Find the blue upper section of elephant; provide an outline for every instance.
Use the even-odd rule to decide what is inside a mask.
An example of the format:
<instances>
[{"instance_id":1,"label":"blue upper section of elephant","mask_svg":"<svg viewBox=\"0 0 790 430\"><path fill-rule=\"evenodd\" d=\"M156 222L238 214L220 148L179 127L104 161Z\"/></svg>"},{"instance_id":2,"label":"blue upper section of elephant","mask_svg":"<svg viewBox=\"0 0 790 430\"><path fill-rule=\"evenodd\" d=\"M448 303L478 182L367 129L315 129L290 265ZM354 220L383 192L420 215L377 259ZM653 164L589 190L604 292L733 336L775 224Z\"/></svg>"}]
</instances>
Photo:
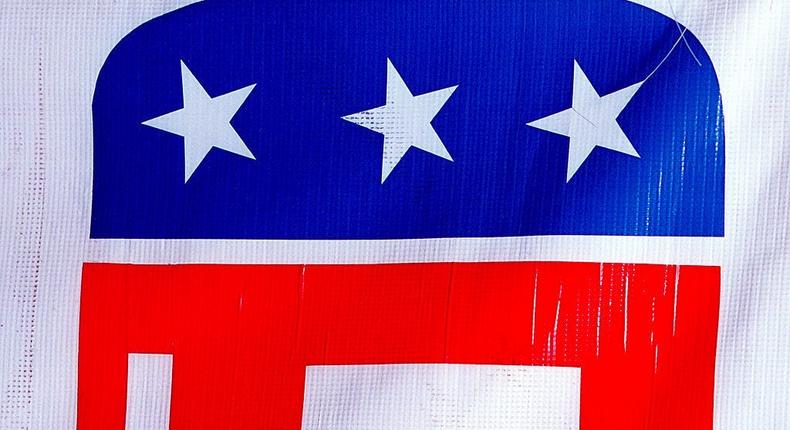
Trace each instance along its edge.
<instances>
[{"instance_id":1,"label":"blue upper section of elephant","mask_svg":"<svg viewBox=\"0 0 790 430\"><path fill-rule=\"evenodd\" d=\"M350 239L390 239L551 235L720 236L724 234L724 132L721 97L713 65L698 40L667 17L624 0L468 1L366 0L224 2L207 0L155 19L134 30L115 47L100 72L93 101L94 177L91 236L98 238Z\"/></svg>"}]
</instances>

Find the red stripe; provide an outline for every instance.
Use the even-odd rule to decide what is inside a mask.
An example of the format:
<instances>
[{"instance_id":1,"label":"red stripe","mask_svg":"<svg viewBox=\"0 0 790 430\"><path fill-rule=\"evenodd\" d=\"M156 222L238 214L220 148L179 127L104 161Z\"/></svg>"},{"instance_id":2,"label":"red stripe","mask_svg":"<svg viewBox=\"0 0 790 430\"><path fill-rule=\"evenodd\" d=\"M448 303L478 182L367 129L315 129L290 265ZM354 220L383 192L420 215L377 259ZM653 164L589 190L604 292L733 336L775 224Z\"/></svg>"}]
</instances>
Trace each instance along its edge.
<instances>
[{"instance_id":1,"label":"red stripe","mask_svg":"<svg viewBox=\"0 0 790 430\"><path fill-rule=\"evenodd\" d=\"M571 366L582 368L581 429L711 429L719 291L719 268L708 267L572 263L446 263L434 264L315 266L252 266L210 265L152 266L89 264L84 267L80 331L78 429L124 429L127 354L131 352L174 353L171 429L300 429L305 366L312 364L453 363Z\"/></svg>"}]
</instances>

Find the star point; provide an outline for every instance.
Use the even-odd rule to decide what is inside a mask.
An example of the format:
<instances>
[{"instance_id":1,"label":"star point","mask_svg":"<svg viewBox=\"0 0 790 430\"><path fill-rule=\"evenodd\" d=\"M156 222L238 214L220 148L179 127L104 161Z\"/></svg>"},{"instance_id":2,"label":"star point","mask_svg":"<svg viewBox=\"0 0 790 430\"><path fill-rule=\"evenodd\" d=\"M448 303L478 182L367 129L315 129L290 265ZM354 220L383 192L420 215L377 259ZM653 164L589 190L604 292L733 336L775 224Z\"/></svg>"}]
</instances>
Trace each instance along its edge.
<instances>
[{"instance_id":1,"label":"star point","mask_svg":"<svg viewBox=\"0 0 790 430\"><path fill-rule=\"evenodd\" d=\"M255 160L255 157L230 123L232 119L254 89L255 84L215 97L210 96L185 63L181 60L181 69L183 108L165 114L142 122L144 125L184 137L184 180L186 184L213 147Z\"/></svg>"},{"instance_id":2,"label":"star point","mask_svg":"<svg viewBox=\"0 0 790 430\"><path fill-rule=\"evenodd\" d=\"M433 127L431 122L458 87L457 85L419 95L414 96L388 57L387 62L387 74L386 105L342 117L345 120L384 135L381 181L382 185L410 148L414 147L449 161L454 160Z\"/></svg>"}]
</instances>

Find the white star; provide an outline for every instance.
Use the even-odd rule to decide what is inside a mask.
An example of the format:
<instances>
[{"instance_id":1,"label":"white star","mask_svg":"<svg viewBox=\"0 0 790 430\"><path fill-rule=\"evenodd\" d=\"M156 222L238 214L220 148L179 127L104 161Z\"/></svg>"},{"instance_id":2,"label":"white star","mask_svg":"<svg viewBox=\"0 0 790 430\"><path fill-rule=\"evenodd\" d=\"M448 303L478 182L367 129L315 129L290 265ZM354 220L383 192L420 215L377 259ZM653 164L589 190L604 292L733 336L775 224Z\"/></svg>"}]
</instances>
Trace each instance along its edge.
<instances>
[{"instance_id":1,"label":"white star","mask_svg":"<svg viewBox=\"0 0 790 430\"><path fill-rule=\"evenodd\" d=\"M574 81L572 107L564 111L530 122L528 126L569 137L569 150L566 179L568 183L596 147L605 148L639 158L639 155L618 123L617 118L640 88L644 81L602 97L597 92L577 62L574 62Z\"/></svg>"},{"instance_id":2,"label":"white star","mask_svg":"<svg viewBox=\"0 0 790 430\"><path fill-rule=\"evenodd\" d=\"M386 105L346 116L343 119L384 135L384 143L381 182L383 183L409 149L415 147L450 161L452 158L431 124L433 119L455 90L457 85L417 96L413 95L389 59L387 59L387 74Z\"/></svg>"},{"instance_id":3,"label":"white star","mask_svg":"<svg viewBox=\"0 0 790 430\"><path fill-rule=\"evenodd\" d=\"M212 98L182 61L181 70L183 101L183 108L143 122L142 124L184 137L184 182L186 183L211 149L215 147L254 160L254 156L230 123L231 120L254 88L255 84Z\"/></svg>"}]
</instances>

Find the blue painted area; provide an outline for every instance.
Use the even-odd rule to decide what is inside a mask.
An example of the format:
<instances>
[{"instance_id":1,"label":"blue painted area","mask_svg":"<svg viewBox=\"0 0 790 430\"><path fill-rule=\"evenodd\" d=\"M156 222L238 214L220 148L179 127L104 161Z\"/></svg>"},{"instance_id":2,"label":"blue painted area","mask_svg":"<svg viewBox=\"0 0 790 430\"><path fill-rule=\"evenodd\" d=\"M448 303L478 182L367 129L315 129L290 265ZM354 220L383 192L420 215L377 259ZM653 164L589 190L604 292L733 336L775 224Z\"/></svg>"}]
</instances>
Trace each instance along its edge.
<instances>
[{"instance_id":1,"label":"blue painted area","mask_svg":"<svg viewBox=\"0 0 790 430\"><path fill-rule=\"evenodd\" d=\"M568 184L565 179L569 138L528 127L526 123L570 107L575 58L602 96L645 79L675 43L679 33L673 20L623 0L571 1L480 1L368 0L223 2L208 0L153 20L132 32L114 49L101 71L94 97L94 180L91 237L98 238L363 239L556 235L722 236L724 231L724 132L721 100L715 71L701 44L689 33L685 33L702 66L698 65L682 43L619 116L619 122L642 158L638 159L598 147ZM414 94L460 85L432 123L455 161L451 162L412 148L383 185L380 181L383 136L345 121L340 117L385 104L386 58L390 58ZM253 83L258 85L231 122L256 157L255 162L214 148L185 185L183 177L183 137L145 126L141 122L182 107L180 60L184 61L213 97Z\"/></svg>"}]
</instances>

